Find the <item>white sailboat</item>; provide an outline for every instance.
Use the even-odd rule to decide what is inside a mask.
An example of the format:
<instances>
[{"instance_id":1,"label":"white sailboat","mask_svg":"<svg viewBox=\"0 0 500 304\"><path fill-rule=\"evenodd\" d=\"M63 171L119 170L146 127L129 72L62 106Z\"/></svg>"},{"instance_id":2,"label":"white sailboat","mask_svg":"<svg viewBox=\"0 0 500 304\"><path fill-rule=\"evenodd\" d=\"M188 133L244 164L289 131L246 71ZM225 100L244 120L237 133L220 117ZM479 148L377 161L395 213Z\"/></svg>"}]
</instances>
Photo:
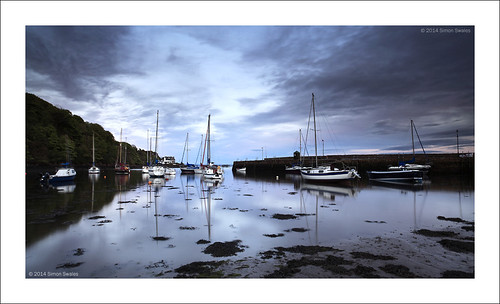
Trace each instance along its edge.
<instances>
[{"instance_id":1,"label":"white sailboat","mask_svg":"<svg viewBox=\"0 0 500 304\"><path fill-rule=\"evenodd\" d=\"M219 166L214 165L214 164L215 163L211 162L210 139L210 113L208 116L208 124L206 141L207 143L207 161L208 165L204 167L203 176L206 179L222 179L223 177L223 171L221 167Z\"/></svg>"},{"instance_id":2,"label":"white sailboat","mask_svg":"<svg viewBox=\"0 0 500 304\"><path fill-rule=\"evenodd\" d=\"M158 164L158 160L156 157L157 153L158 135L158 126L159 114L159 110L157 110L157 118L156 129L155 148L155 162L153 166L149 168L149 176L153 178L161 177L163 178L165 174L165 168Z\"/></svg>"},{"instance_id":3,"label":"white sailboat","mask_svg":"<svg viewBox=\"0 0 500 304\"><path fill-rule=\"evenodd\" d=\"M92 147L93 155L93 161L92 166L88 171L89 174L98 174L100 173L100 169L99 168L95 166L95 151L94 136L94 132L93 134L93 149Z\"/></svg>"},{"instance_id":4,"label":"white sailboat","mask_svg":"<svg viewBox=\"0 0 500 304\"><path fill-rule=\"evenodd\" d=\"M351 180L355 178L360 178L360 177L355 169L339 169L332 166L318 166L317 151L316 123L315 107L314 100L314 94L312 94L312 109L314 125L315 152L315 167L301 170L301 174L302 178L306 180L317 181L336 181Z\"/></svg>"}]
</instances>

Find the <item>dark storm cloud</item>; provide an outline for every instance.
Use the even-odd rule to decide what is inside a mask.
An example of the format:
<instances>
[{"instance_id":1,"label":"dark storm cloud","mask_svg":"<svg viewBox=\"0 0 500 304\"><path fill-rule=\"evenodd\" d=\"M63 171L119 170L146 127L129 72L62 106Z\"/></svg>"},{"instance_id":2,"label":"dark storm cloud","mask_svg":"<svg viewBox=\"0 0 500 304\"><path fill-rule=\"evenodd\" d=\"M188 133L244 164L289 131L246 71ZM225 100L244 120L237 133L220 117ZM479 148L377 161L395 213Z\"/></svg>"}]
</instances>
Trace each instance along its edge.
<instances>
[{"instance_id":1,"label":"dark storm cloud","mask_svg":"<svg viewBox=\"0 0 500 304\"><path fill-rule=\"evenodd\" d=\"M68 98L80 100L95 100L97 91L104 95L117 88L115 84L104 79L104 77L128 72L121 68L120 62L125 61L127 54L121 47L122 37L130 31L127 27L100 27L90 26L78 27L58 26L54 27L36 26L27 26L26 31L26 69L34 71L51 79L50 83L44 83L43 87L29 87L35 91L39 89L47 89L51 83L52 89L59 91Z\"/></svg>"},{"instance_id":2,"label":"dark storm cloud","mask_svg":"<svg viewBox=\"0 0 500 304\"><path fill-rule=\"evenodd\" d=\"M350 108L357 103L362 107L366 106L366 100L383 104L390 98L392 102L404 97L418 98L418 94L428 92L470 91L473 87L473 34L442 34L432 35L420 33L420 27L357 27L351 28L323 27L318 29L313 27L299 28L290 27L280 31L271 29L267 45L263 46L261 50L248 53L245 60L250 62L269 61L278 62L279 72L272 74L277 88L287 91L292 96L312 91L339 101L334 104L335 108ZM352 97L362 97L357 100ZM342 102L347 99L351 102Z\"/></svg>"},{"instance_id":3,"label":"dark storm cloud","mask_svg":"<svg viewBox=\"0 0 500 304\"><path fill-rule=\"evenodd\" d=\"M427 123L426 117L443 118L443 123L454 112L472 112L474 104L474 40L473 27L470 34L456 33L440 33L430 34L421 32L421 27L288 27L280 28L273 27L268 29L265 42L257 44L258 48L247 52L243 60L255 64L275 63L275 70L266 76L284 96L286 103L272 113L263 114L262 119L270 118L285 121L298 113L308 112L307 103L310 99L311 92L315 92L322 111L326 115L345 115L355 117L365 113L369 119L359 123L373 134L385 134L401 130L400 126L407 125L410 118ZM473 128L473 114L463 123L469 128L465 132L470 133ZM380 127L380 121L385 121L384 125Z\"/></svg>"}]
</instances>

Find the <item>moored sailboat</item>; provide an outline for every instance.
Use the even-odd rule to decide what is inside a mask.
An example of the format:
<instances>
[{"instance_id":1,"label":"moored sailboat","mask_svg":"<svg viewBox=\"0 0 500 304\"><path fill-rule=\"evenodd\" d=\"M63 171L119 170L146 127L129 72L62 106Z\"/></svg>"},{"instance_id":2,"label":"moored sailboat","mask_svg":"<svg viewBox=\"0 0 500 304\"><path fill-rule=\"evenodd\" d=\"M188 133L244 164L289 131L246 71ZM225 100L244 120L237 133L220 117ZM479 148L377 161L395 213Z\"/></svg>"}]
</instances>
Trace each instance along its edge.
<instances>
[{"instance_id":1,"label":"moored sailboat","mask_svg":"<svg viewBox=\"0 0 500 304\"><path fill-rule=\"evenodd\" d=\"M332 166L318 166L317 149L316 123L316 119L314 99L314 94L312 94L312 99L311 103L313 116L314 128L315 152L315 165L313 168L301 169L301 174L302 178L306 180L317 181L342 181L355 179L360 177L355 169L339 169Z\"/></svg>"},{"instance_id":2,"label":"moored sailboat","mask_svg":"<svg viewBox=\"0 0 500 304\"><path fill-rule=\"evenodd\" d=\"M420 171L427 172L431 169L431 165L427 164L422 165L420 164L416 164L415 161L415 151L414 138L413 131L415 131L423 152L425 156L425 150L418 134L418 132L414 123L412 119L411 121L412 147L413 156L412 160L399 162L398 166L389 166L388 170L394 171L409 170L415 170Z\"/></svg>"},{"instance_id":3,"label":"moored sailboat","mask_svg":"<svg viewBox=\"0 0 500 304\"><path fill-rule=\"evenodd\" d=\"M127 164L122 162L122 128L120 131L120 135L119 152L118 150L119 157L117 157L117 160L115 164L115 174L128 174L130 173L130 169L128 165ZM125 160L126 158L126 151L125 153Z\"/></svg>"},{"instance_id":4,"label":"moored sailboat","mask_svg":"<svg viewBox=\"0 0 500 304\"><path fill-rule=\"evenodd\" d=\"M195 174L197 169L200 169L200 167L196 165L192 164L190 164L188 159L189 153L189 133L187 133L186 138L185 147L184 151L186 152L186 166L181 167L180 169L182 174Z\"/></svg>"},{"instance_id":5,"label":"moored sailboat","mask_svg":"<svg viewBox=\"0 0 500 304\"><path fill-rule=\"evenodd\" d=\"M290 166L286 166L285 168L285 172L288 174L300 174L301 170L311 169L311 167L306 167L302 165L302 133L300 128L299 131L299 163L297 164L293 164Z\"/></svg>"},{"instance_id":6,"label":"moored sailboat","mask_svg":"<svg viewBox=\"0 0 500 304\"><path fill-rule=\"evenodd\" d=\"M414 125L413 120L411 120L412 142L413 158L409 161L401 162L396 166L390 166L387 171L367 171L369 179L378 181L387 182L421 183L422 182L431 166L427 164L425 165L415 164L415 153L413 131L414 129L420 142L422 149L425 155L425 151L421 142L417 131Z\"/></svg>"},{"instance_id":7,"label":"moored sailboat","mask_svg":"<svg viewBox=\"0 0 500 304\"><path fill-rule=\"evenodd\" d=\"M159 114L159 110L157 110L157 116L156 129L155 148L155 154L154 152L155 157L155 161L153 166L149 168L149 176L153 178L160 177L164 177L165 175L165 168L159 164L157 157L158 134L158 126Z\"/></svg>"},{"instance_id":8,"label":"moored sailboat","mask_svg":"<svg viewBox=\"0 0 500 304\"><path fill-rule=\"evenodd\" d=\"M203 177L206 179L222 179L223 177L223 171L221 167L222 166L217 166L212 162L211 161L210 138L210 113L208 116L208 124L206 141L207 145L207 164L209 165L204 166L203 171Z\"/></svg>"},{"instance_id":9,"label":"moored sailboat","mask_svg":"<svg viewBox=\"0 0 500 304\"><path fill-rule=\"evenodd\" d=\"M93 154L93 161L92 166L88 171L89 174L98 174L100 173L100 169L99 168L95 166L95 149L94 136L94 132L93 134L93 146L92 150Z\"/></svg>"}]
</instances>

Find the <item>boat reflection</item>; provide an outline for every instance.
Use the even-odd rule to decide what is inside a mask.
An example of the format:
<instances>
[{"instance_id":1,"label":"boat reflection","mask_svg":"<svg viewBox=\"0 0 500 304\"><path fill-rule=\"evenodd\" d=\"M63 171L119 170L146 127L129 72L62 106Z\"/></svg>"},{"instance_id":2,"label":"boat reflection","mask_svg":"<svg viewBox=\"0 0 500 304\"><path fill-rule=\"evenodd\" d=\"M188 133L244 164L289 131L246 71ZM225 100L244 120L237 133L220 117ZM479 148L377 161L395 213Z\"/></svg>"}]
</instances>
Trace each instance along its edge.
<instances>
[{"instance_id":1,"label":"boat reflection","mask_svg":"<svg viewBox=\"0 0 500 304\"><path fill-rule=\"evenodd\" d=\"M219 180L217 180L201 179L202 184L204 184L206 189L207 188L208 188L210 193L212 189L215 189L220 187L224 179L223 178Z\"/></svg>"},{"instance_id":2,"label":"boat reflection","mask_svg":"<svg viewBox=\"0 0 500 304\"><path fill-rule=\"evenodd\" d=\"M125 186L126 186L129 180L129 174L116 174L115 177L115 185L120 186L118 187ZM121 188L120 189L121 191Z\"/></svg>"},{"instance_id":3,"label":"boat reflection","mask_svg":"<svg viewBox=\"0 0 500 304\"><path fill-rule=\"evenodd\" d=\"M157 199L159 196L158 192L160 188L155 186L155 184L149 184L148 188L149 186L150 200L153 192L154 192L154 207L155 227L155 236L150 237L158 243L160 241L164 241L170 239L169 237L164 237L166 236L159 235L159 231L158 218L162 215L158 214L158 204Z\"/></svg>"},{"instance_id":4,"label":"boat reflection","mask_svg":"<svg viewBox=\"0 0 500 304\"><path fill-rule=\"evenodd\" d=\"M386 181L382 181L370 180L370 185L374 186L378 186L388 188L403 190L414 191L420 191L425 190L423 189L431 184L430 180L423 181L422 183L404 182Z\"/></svg>"},{"instance_id":5,"label":"boat reflection","mask_svg":"<svg viewBox=\"0 0 500 304\"><path fill-rule=\"evenodd\" d=\"M152 186L154 190L154 192L158 192L164 185L165 187L165 179L161 178L149 178L148 184Z\"/></svg>"},{"instance_id":6,"label":"boat reflection","mask_svg":"<svg viewBox=\"0 0 500 304\"><path fill-rule=\"evenodd\" d=\"M200 179L201 189L201 194L200 199L202 212L204 212L207 222L207 233L208 241L212 242L211 241L211 221L212 203L212 199L211 195L212 195L214 189L219 188L223 180L206 180Z\"/></svg>"},{"instance_id":7,"label":"boat reflection","mask_svg":"<svg viewBox=\"0 0 500 304\"><path fill-rule=\"evenodd\" d=\"M55 181L57 182L46 183L42 183L41 186L45 191L51 190L55 190L59 193L65 193L63 194L69 193L73 193L76 187L76 185L74 181Z\"/></svg>"},{"instance_id":8,"label":"boat reflection","mask_svg":"<svg viewBox=\"0 0 500 304\"><path fill-rule=\"evenodd\" d=\"M302 183L300 191L305 191L310 194L328 199L334 201L336 195L342 196L355 197L357 194L358 190L354 189L353 187L337 185L325 185L306 183Z\"/></svg>"},{"instance_id":9,"label":"boat reflection","mask_svg":"<svg viewBox=\"0 0 500 304\"><path fill-rule=\"evenodd\" d=\"M174 181L176 178L176 174L166 174L164 178L163 179L167 181Z\"/></svg>"},{"instance_id":10,"label":"boat reflection","mask_svg":"<svg viewBox=\"0 0 500 304\"><path fill-rule=\"evenodd\" d=\"M91 194L91 211L89 212L93 213L94 204L95 198L94 191L95 187L95 183L99 180L100 175L99 173L97 174L89 174L89 179L91 182L92 187Z\"/></svg>"}]
</instances>

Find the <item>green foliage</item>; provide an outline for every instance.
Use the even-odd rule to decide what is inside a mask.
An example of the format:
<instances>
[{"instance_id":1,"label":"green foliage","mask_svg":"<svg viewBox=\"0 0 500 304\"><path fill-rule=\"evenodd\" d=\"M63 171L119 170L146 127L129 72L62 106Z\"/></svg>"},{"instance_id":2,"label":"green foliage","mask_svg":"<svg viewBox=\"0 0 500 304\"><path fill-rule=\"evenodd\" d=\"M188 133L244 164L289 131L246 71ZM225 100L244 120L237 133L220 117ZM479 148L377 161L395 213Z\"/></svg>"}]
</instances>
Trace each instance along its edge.
<instances>
[{"instance_id":1,"label":"green foliage","mask_svg":"<svg viewBox=\"0 0 500 304\"><path fill-rule=\"evenodd\" d=\"M58 108L30 93L26 93L26 157L27 165L56 165L68 160L74 165L89 166L92 162L92 134L94 134L95 146L95 161L98 166L113 166L116 161L119 144L111 133L105 130L98 124L86 122L80 117L67 110ZM127 163L132 166L138 166L146 163L146 151L124 142L127 149Z\"/></svg>"}]
</instances>

